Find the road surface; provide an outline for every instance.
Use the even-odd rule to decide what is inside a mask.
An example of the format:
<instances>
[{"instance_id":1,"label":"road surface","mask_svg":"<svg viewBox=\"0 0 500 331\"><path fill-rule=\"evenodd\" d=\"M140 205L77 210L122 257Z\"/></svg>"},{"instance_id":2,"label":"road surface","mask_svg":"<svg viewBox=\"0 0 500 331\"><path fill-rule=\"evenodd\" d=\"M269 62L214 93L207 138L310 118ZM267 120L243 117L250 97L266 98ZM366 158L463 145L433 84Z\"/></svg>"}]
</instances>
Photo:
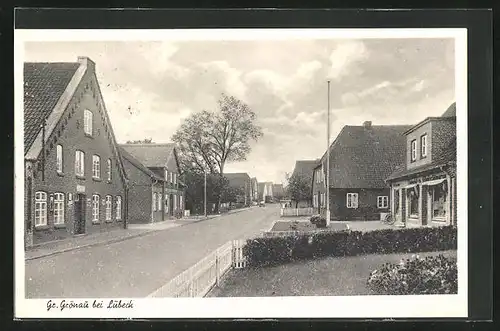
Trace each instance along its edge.
<instances>
[{"instance_id":1,"label":"road surface","mask_svg":"<svg viewBox=\"0 0 500 331\"><path fill-rule=\"evenodd\" d=\"M279 205L267 205L263 208L255 207L248 210L149 234L112 244L85 248L43 258L27 261L25 270L26 276L25 289L27 298L82 298L123 297L138 298L146 296L229 240L249 238L270 227L272 222L279 219Z\"/></svg>"}]
</instances>

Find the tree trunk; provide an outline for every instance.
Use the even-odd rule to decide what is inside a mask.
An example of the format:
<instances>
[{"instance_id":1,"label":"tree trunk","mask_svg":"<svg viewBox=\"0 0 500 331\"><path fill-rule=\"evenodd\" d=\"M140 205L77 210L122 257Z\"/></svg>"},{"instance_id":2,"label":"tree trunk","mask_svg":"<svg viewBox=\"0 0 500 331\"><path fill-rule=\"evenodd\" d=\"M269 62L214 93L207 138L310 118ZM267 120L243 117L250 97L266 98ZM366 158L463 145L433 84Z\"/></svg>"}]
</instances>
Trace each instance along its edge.
<instances>
[{"instance_id":1,"label":"tree trunk","mask_svg":"<svg viewBox=\"0 0 500 331\"><path fill-rule=\"evenodd\" d=\"M296 208L295 206L296 210L298 207L298 203L300 202L296 201Z\"/></svg>"}]
</instances>

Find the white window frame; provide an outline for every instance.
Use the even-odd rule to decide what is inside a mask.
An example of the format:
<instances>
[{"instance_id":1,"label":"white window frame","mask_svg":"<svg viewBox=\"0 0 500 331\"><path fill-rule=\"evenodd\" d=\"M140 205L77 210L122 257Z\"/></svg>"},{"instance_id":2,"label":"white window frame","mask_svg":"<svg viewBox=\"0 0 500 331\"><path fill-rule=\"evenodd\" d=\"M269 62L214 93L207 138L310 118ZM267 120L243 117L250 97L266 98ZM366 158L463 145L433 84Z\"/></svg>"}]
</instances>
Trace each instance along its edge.
<instances>
[{"instance_id":1,"label":"white window frame","mask_svg":"<svg viewBox=\"0 0 500 331\"><path fill-rule=\"evenodd\" d=\"M95 154L93 155L92 156L92 177L95 179L100 179L101 177L100 157L100 156Z\"/></svg>"},{"instance_id":2,"label":"white window frame","mask_svg":"<svg viewBox=\"0 0 500 331\"><path fill-rule=\"evenodd\" d=\"M411 156L410 154L411 160L411 162L413 162L417 160L417 141L418 140L414 139L410 142Z\"/></svg>"},{"instance_id":3,"label":"white window frame","mask_svg":"<svg viewBox=\"0 0 500 331\"><path fill-rule=\"evenodd\" d=\"M157 195L157 210L160 211L162 210L162 203L163 203L162 199L162 195L163 194L159 193Z\"/></svg>"},{"instance_id":4,"label":"white window frame","mask_svg":"<svg viewBox=\"0 0 500 331\"><path fill-rule=\"evenodd\" d=\"M421 158L423 158L427 157L427 134L423 134L420 138L420 144L421 144L420 148L420 152Z\"/></svg>"},{"instance_id":5,"label":"white window frame","mask_svg":"<svg viewBox=\"0 0 500 331\"><path fill-rule=\"evenodd\" d=\"M56 169L58 173L63 173L63 149L62 145L58 144L57 146L56 144Z\"/></svg>"},{"instance_id":6,"label":"white window frame","mask_svg":"<svg viewBox=\"0 0 500 331\"><path fill-rule=\"evenodd\" d=\"M84 111L84 133L87 135L92 136L93 134L93 114L90 110L86 109Z\"/></svg>"},{"instance_id":7,"label":"white window frame","mask_svg":"<svg viewBox=\"0 0 500 331\"><path fill-rule=\"evenodd\" d=\"M346 198L346 207L350 209L357 209L359 205L359 197L358 193L347 193Z\"/></svg>"},{"instance_id":8,"label":"white window frame","mask_svg":"<svg viewBox=\"0 0 500 331\"><path fill-rule=\"evenodd\" d=\"M65 194L63 193L59 193L59 192L54 194L54 210L53 217L54 225L61 225L65 224Z\"/></svg>"},{"instance_id":9,"label":"white window frame","mask_svg":"<svg viewBox=\"0 0 500 331\"><path fill-rule=\"evenodd\" d=\"M84 152L80 150L76 150L75 153L75 175L82 177L86 176L85 175L85 152Z\"/></svg>"},{"instance_id":10,"label":"white window frame","mask_svg":"<svg viewBox=\"0 0 500 331\"><path fill-rule=\"evenodd\" d=\"M152 207L153 211L157 211L157 193L155 192L153 192L152 197Z\"/></svg>"},{"instance_id":11,"label":"white window frame","mask_svg":"<svg viewBox=\"0 0 500 331\"><path fill-rule=\"evenodd\" d=\"M168 176L169 173L167 169L165 169L165 181L169 182L168 181L169 177Z\"/></svg>"},{"instance_id":12,"label":"white window frame","mask_svg":"<svg viewBox=\"0 0 500 331\"><path fill-rule=\"evenodd\" d=\"M173 197L173 211L175 212L177 209L177 195L174 194Z\"/></svg>"},{"instance_id":13,"label":"white window frame","mask_svg":"<svg viewBox=\"0 0 500 331\"><path fill-rule=\"evenodd\" d=\"M180 195L179 198L179 209L183 210L183 195Z\"/></svg>"},{"instance_id":14,"label":"white window frame","mask_svg":"<svg viewBox=\"0 0 500 331\"><path fill-rule=\"evenodd\" d=\"M387 209L389 205L388 202L388 196L377 196L377 208L382 209Z\"/></svg>"},{"instance_id":15,"label":"white window frame","mask_svg":"<svg viewBox=\"0 0 500 331\"><path fill-rule=\"evenodd\" d=\"M169 176L169 182L172 183L173 183L173 174L174 173L170 172L169 173L170 178Z\"/></svg>"},{"instance_id":16,"label":"white window frame","mask_svg":"<svg viewBox=\"0 0 500 331\"><path fill-rule=\"evenodd\" d=\"M115 216L116 220L121 220L122 218L122 197L120 196L116 196L115 201L116 199L116 207Z\"/></svg>"},{"instance_id":17,"label":"white window frame","mask_svg":"<svg viewBox=\"0 0 500 331\"><path fill-rule=\"evenodd\" d=\"M169 197L169 195L167 194L165 194L165 212L168 213L170 212Z\"/></svg>"},{"instance_id":18,"label":"white window frame","mask_svg":"<svg viewBox=\"0 0 500 331\"><path fill-rule=\"evenodd\" d=\"M95 223L99 223L100 219L99 220L100 214L100 195L96 194L93 194L92 197L92 222Z\"/></svg>"},{"instance_id":19,"label":"white window frame","mask_svg":"<svg viewBox=\"0 0 500 331\"><path fill-rule=\"evenodd\" d=\"M110 181L112 180L112 163L111 159L108 158L107 161L107 180Z\"/></svg>"},{"instance_id":20,"label":"white window frame","mask_svg":"<svg viewBox=\"0 0 500 331\"><path fill-rule=\"evenodd\" d=\"M34 210L35 214L35 227L44 226L48 225L47 224L47 193L43 191L37 191L35 194L35 206Z\"/></svg>"},{"instance_id":21,"label":"white window frame","mask_svg":"<svg viewBox=\"0 0 500 331\"><path fill-rule=\"evenodd\" d=\"M112 219L112 196L110 195L106 195L105 200L105 220L107 221L111 221Z\"/></svg>"}]
</instances>

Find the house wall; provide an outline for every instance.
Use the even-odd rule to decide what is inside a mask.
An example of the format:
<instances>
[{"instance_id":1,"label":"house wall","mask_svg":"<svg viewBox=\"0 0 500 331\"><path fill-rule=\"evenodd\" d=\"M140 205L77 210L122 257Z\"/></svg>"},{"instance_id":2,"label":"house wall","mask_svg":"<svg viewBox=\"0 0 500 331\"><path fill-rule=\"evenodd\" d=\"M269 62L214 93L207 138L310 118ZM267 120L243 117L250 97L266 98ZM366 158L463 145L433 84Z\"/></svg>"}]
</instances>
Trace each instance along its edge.
<instances>
[{"instance_id":1,"label":"house wall","mask_svg":"<svg viewBox=\"0 0 500 331\"><path fill-rule=\"evenodd\" d=\"M411 169L417 167L428 164L432 161L432 155L435 155L434 150L429 147L433 146L433 128L431 125L431 121L423 125L407 135L406 155L407 154L406 161L407 159L407 169ZM427 155L425 158L421 158L420 151L421 150L420 137L425 134L427 134ZM411 162L411 141L415 139L417 143L417 148L416 161Z\"/></svg>"},{"instance_id":2,"label":"house wall","mask_svg":"<svg viewBox=\"0 0 500 331\"><path fill-rule=\"evenodd\" d=\"M330 214L332 220L359 221L380 220L380 213L390 211L390 188L376 189L340 189L330 188ZM347 193L358 193L358 208L347 208ZM377 196L388 196L388 208L377 208Z\"/></svg>"},{"instance_id":3,"label":"house wall","mask_svg":"<svg viewBox=\"0 0 500 331\"><path fill-rule=\"evenodd\" d=\"M148 175L133 165L126 159L122 160L129 180L129 192L128 196L129 216L129 223L147 223L151 222L152 202L152 181L149 175Z\"/></svg>"},{"instance_id":4,"label":"house wall","mask_svg":"<svg viewBox=\"0 0 500 331\"><path fill-rule=\"evenodd\" d=\"M438 155L442 152L444 148L448 147L450 140L456 137L456 121L452 119L447 119L449 120L435 121L431 123L432 127L432 145L431 149L433 155Z\"/></svg>"},{"instance_id":5,"label":"house wall","mask_svg":"<svg viewBox=\"0 0 500 331\"><path fill-rule=\"evenodd\" d=\"M118 169L118 159L114 153L111 129L105 121L105 110L99 106L97 81L92 71L87 70L76 92L52 134L47 141L45 149L45 176L42 181L42 166L36 166L33 170L33 192L40 191L46 191L48 198L47 226L35 227L33 238L34 244L65 238L74 235L74 206L68 198L71 193L73 201L76 193L80 192L86 194L85 227L86 233L93 233L118 228L123 228L125 223L125 187ZM50 196L56 193L65 193L64 221L63 225L54 225L54 213L50 206ZM85 176L80 178L75 175L75 150L82 150L85 154ZM93 114L93 137L86 136L83 131L84 109L90 110ZM99 194L101 199L99 223L92 223L92 215L91 200L93 194ZM101 162L101 180L92 179L92 154L99 154ZM56 144L61 144L63 148L63 173L59 174L56 170ZM112 206L112 221L105 222L105 206L103 202L106 195L111 195L113 199ZM116 220L115 199L117 195L122 197L122 220ZM107 158L112 159L112 182L107 181ZM34 223L34 192L31 203L32 219Z\"/></svg>"}]
</instances>

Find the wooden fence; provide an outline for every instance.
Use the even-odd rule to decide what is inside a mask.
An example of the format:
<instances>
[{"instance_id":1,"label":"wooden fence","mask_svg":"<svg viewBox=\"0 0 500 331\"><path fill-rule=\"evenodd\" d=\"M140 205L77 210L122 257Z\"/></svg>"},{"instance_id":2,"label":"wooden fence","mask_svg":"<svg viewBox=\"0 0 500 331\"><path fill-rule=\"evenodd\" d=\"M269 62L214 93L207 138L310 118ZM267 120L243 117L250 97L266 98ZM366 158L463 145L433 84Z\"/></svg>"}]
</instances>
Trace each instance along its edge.
<instances>
[{"instance_id":1,"label":"wooden fence","mask_svg":"<svg viewBox=\"0 0 500 331\"><path fill-rule=\"evenodd\" d=\"M224 274L232 268L238 269L246 267L246 262L243 255L243 248L245 244L245 240L234 240L228 242L217 249L191 267L180 274L148 296L157 298L166 297L204 297L215 285L219 285L220 280Z\"/></svg>"},{"instance_id":2,"label":"wooden fence","mask_svg":"<svg viewBox=\"0 0 500 331\"><path fill-rule=\"evenodd\" d=\"M306 208L282 208L280 211L280 216L283 217L303 216L312 216L314 212L314 208L310 207Z\"/></svg>"}]
</instances>

